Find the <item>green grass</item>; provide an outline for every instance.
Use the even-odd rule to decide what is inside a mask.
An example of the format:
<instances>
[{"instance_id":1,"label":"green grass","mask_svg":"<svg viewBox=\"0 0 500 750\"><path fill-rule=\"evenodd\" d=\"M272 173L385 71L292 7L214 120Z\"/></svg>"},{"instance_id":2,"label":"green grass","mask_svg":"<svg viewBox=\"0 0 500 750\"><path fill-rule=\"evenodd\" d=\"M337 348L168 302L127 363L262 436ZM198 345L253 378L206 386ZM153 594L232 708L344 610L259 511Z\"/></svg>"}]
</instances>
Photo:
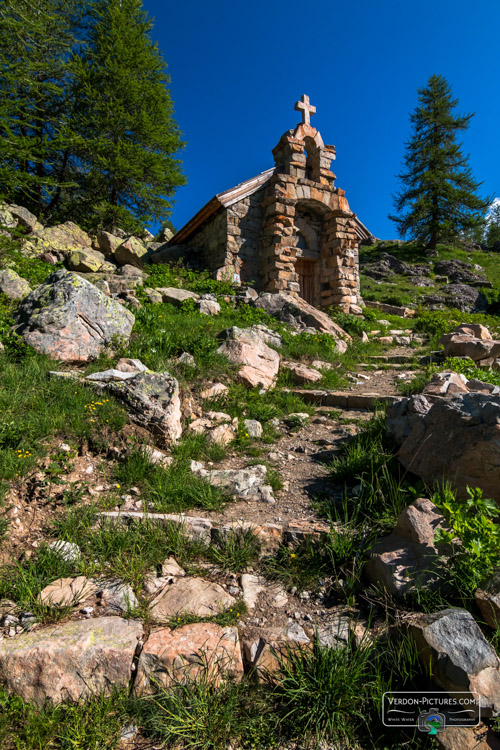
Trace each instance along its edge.
<instances>
[{"instance_id":1,"label":"green grass","mask_svg":"<svg viewBox=\"0 0 500 750\"><path fill-rule=\"evenodd\" d=\"M424 371L422 372L418 372L411 380L401 381L398 382L398 391L405 396L409 396L422 393L423 390L430 380L431 376L430 371Z\"/></svg>"},{"instance_id":2,"label":"green grass","mask_svg":"<svg viewBox=\"0 0 500 750\"><path fill-rule=\"evenodd\" d=\"M67 441L74 440L78 442L96 436L110 435L120 430L127 421L124 411L113 399L103 398L99 399L91 389L67 379L49 377L49 371L56 368L55 363L41 355L34 355L15 362L4 356L0 356L0 412L2 416L0 427L0 479L11 479L34 468L38 458L46 454L48 441L60 437Z\"/></svg>"},{"instance_id":3,"label":"green grass","mask_svg":"<svg viewBox=\"0 0 500 750\"><path fill-rule=\"evenodd\" d=\"M160 525L147 522L133 523L129 526L106 519L98 519L96 506L73 506L53 524L52 531L53 536L78 545L81 551L81 558L74 562L65 562L44 543L33 556L5 566L0 572L0 598L12 599L25 609L31 611L43 622L53 622L68 614L69 608L46 607L38 602L38 595L43 588L57 578L75 575L84 575L89 577L104 576L121 579L131 584L140 595L146 574L153 568L158 569L167 557L173 556L188 572L205 553L205 547L202 543L189 540L177 524Z\"/></svg>"},{"instance_id":4,"label":"green grass","mask_svg":"<svg viewBox=\"0 0 500 750\"><path fill-rule=\"evenodd\" d=\"M323 534L320 540L308 538L295 547L281 546L275 556L266 558L263 562L264 572L267 578L283 583L287 588L294 587L300 590L319 590L328 579L333 585L338 599L353 605L361 576L362 566L374 535L370 524L362 519L349 519L346 506L343 512L338 512L329 534Z\"/></svg>"},{"instance_id":5,"label":"green grass","mask_svg":"<svg viewBox=\"0 0 500 750\"><path fill-rule=\"evenodd\" d=\"M208 556L209 560L224 570L235 572L239 572L243 571L257 561L259 557L261 546L259 541L253 530L237 529L210 546L208 550Z\"/></svg>"},{"instance_id":6,"label":"green grass","mask_svg":"<svg viewBox=\"0 0 500 750\"><path fill-rule=\"evenodd\" d=\"M205 676L198 681L176 686L170 689L159 689L155 695L142 698L136 702L136 715L147 736L158 742L165 748L183 748L193 750L225 750L231 747L252 748L274 748L278 745L272 716L266 701L266 694L246 679L238 683L230 680L222 680L217 688Z\"/></svg>"},{"instance_id":7,"label":"green grass","mask_svg":"<svg viewBox=\"0 0 500 750\"><path fill-rule=\"evenodd\" d=\"M437 262L441 260L457 260L482 266L486 279L493 284L493 289L482 289L489 301L495 303L500 293L500 270L496 254L477 250L468 251L458 243L442 244L437 246L438 256L434 258L429 258L424 247L414 242L407 242L400 245L386 246L380 248L379 244L367 247L360 247L360 262L363 264L377 261L381 252L386 252L407 263L427 264ZM421 288L413 286L408 277L395 274L384 281L375 280L361 272L360 276L362 297L367 301L372 300L389 304L405 306L414 306L422 303L423 299L428 295L444 291L443 285L435 282L434 286ZM429 277L433 278L435 274L431 272Z\"/></svg>"},{"instance_id":8,"label":"green grass","mask_svg":"<svg viewBox=\"0 0 500 750\"><path fill-rule=\"evenodd\" d=\"M201 558L205 551L204 543L189 540L179 524L158 524L146 521L123 524L104 518L98 519L97 515L98 509L94 506L80 506L69 509L66 514L55 523L53 528L54 536L79 545L82 551L82 559L74 565L74 571L88 576L105 575L119 578L131 584L140 592L145 576L151 568L158 568L166 558L173 556L181 566L188 570Z\"/></svg>"},{"instance_id":9,"label":"green grass","mask_svg":"<svg viewBox=\"0 0 500 750\"><path fill-rule=\"evenodd\" d=\"M39 750L44 747L56 750L112 750L119 745L121 728L129 721L129 699L126 692L114 692L109 696L98 696L77 704L66 703L55 706L49 703L42 709L26 703L16 696L9 696L0 688L0 744L3 750Z\"/></svg>"},{"instance_id":10,"label":"green grass","mask_svg":"<svg viewBox=\"0 0 500 750\"><path fill-rule=\"evenodd\" d=\"M182 457L174 461L171 466L167 467L151 463L145 452L139 449L128 453L124 460L117 464L114 473L114 481L120 485L121 490L126 491L129 487L136 486L140 489L144 507L151 512L181 512L197 506L206 510L221 510L228 499L219 488L212 486L203 480L195 476L190 470L187 457Z\"/></svg>"}]
</instances>

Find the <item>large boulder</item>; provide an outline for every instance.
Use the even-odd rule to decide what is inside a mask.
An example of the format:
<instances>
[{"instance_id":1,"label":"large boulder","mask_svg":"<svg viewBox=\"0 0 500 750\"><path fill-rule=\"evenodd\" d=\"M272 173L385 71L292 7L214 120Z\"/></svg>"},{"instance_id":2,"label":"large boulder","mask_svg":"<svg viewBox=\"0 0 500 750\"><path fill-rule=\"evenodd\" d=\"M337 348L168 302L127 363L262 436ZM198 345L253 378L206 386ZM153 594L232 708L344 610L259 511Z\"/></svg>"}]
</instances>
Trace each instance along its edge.
<instances>
[{"instance_id":1,"label":"large boulder","mask_svg":"<svg viewBox=\"0 0 500 750\"><path fill-rule=\"evenodd\" d=\"M106 258L113 258L115 250L123 243L123 239L103 230L97 231L97 241L100 252L102 252Z\"/></svg>"},{"instance_id":2,"label":"large boulder","mask_svg":"<svg viewBox=\"0 0 500 750\"><path fill-rule=\"evenodd\" d=\"M223 676L239 680L243 675L243 666L237 628L228 627L222 628L214 623L193 623L174 630L167 629L153 630L144 645L139 659L136 679L134 683L134 694L139 695L147 694L169 686L199 679L211 680L216 684Z\"/></svg>"},{"instance_id":3,"label":"large boulder","mask_svg":"<svg viewBox=\"0 0 500 750\"><path fill-rule=\"evenodd\" d=\"M485 638L473 617L468 611L459 608L444 610L434 614L422 615L416 617L410 626L410 634L416 644L420 659L424 665L432 670L432 677L435 683L451 695L458 692L478 693L481 706L481 714L496 715L500 710L500 662L494 649Z\"/></svg>"},{"instance_id":4,"label":"large boulder","mask_svg":"<svg viewBox=\"0 0 500 750\"><path fill-rule=\"evenodd\" d=\"M118 339L128 340L135 321L134 315L117 302L109 298L93 285L76 274L63 270L58 270L49 276L46 281L23 300L16 311L17 331L30 346L56 360L75 362L85 362L98 357L104 347L113 343Z\"/></svg>"},{"instance_id":5,"label":"large boulder","mask_svg":"<svg viewBox=\"0 0 500 750\"><path fill-rule=\"evenodd\" d=\"M114 251L114 258L117 263L122 266L128 264L138 268L142 268L147 252L147 248L141 240L136 237L131 236L117 247Z\"/></svg>"},{"instance_id":6,"label":"large boulder","mask_svg":"<svg viewBox=\"0 0 500 750\"><path fill-rule=\"evenodd\" d=\"M22 299L28 295L31 291L31 287L28 281L21 277L14 271L10 269L6 269L0 272L0 292L4 294L11 299Z\"/></svg>"},{"instance_id":7,"label":"large boulder","mask_svg":"<svg viewBox=\"0 0 500 750\"><path fill-rule=\"evenodd\" d=\"M50 227L46 227L33 233L24 243L24 253L28 255L40 255L44 253L50 253L59 260L65 260L70 256L72 252L85 248L90 249L92 244L90 236L73 222L69 221L62 224Z\"/></svg>"},{"instance_id":8,"label":"large boulder","mask_svg":"<svg viewBox=\"0 0 500 750\"><path fill-rule=\"evenodd\" d=\"M454 486L460 496L467 497L467 487L480 487L485 496L500 502L500 396L477 392L457 394L432 404L422 395L401 399L388 406L386 425L388 430L400 445L397 457L405 468L418 476L429 485L447 479Z\"/></svg>"},{"instance_id":9,"label":"large boulder","mask_svg":"<svg viewBox=\"0 0 500 750\"><path fill-rule=\"evenodd\" d=\"M43 225L37 220L36 216L27 209L21 206L14 204L9 204L8 209L11 214L17 221L18 226L21 226L31 232L38 232L43 230Z\"/></svg>"},{"instance_id":10,"label":"large boulder","mask_svg":"<svg viewBox=\"0 0 500 750\"><path fill-rule=\"evenodd\" d=\"M295 297L289 293L282 292L278 293L265 293L261 295L253 303L255 307L262 309L270 315L298 329L313 328L322 333L327 333L336 338L350 341L351 337L326 314L299 297Z\"/></svg>"},{"instance_id":11,"label":"large boulder","mask_svg":"<svg viewBox=\"0 0 500 750\"><path fill-rule=\"evenodd\" d=\"M450 357L468 357L474 361L478 361L492 357L498 357L500 354L500 341L486 340L471 337L465 334L452 333L443 335L438 342L443 345L445 356Z\"/></svg>"},{"instance_id":12,"label":"large boulder","mask_svg":"<svg viewBox=\"0 0 500 750\"><path fill-rule=\"evenodd\" d=\"M142 622L112 616L70 622L22 634L13 639L0 640L0 682L9 693L19 695L24 701L42 706L47 699L57 704L67 700L76 702L102 693L108 693L115 688L127 688L131 678L133 663L139 639L143 633Z\"/></svg>"},{"instance_id":13,"label":"large boulder","mask_svg":"<svg viewBox=\"0 0 500 750\"><path fill-rule=\"evenodd\" d=\"M147 429L157 436L163 444L170 444L176 442L182 435L181 412L181 407L178 381L167 372L154 373L150 371L146 371L124 381L111 381L105 386L116 398L124 403L131 418L135 423Z\"/></svg>"},{"instance_id":14,"label":"large boulder","mask_svg":"<svg viewBox=\"0 0 500 750\"><path fill-rule=\"evenodd\" d=\"M72 252L67 261L67 268L71 271L89 273L98 272L107 263L104 254L90 248L86 248Z\"/></svg>"},{"instance_id":15,"label":"large boulder","mask_svg":"<svg viewBox=\"0 0 500 750\"><path fill-rule=\"evenodd\" d=\"M419 588L435 588L441 585L446 576L446 569L440 556L443 550L438 548L434 540L435 533L440 529L447 529L444 517L430 500L425 498L419 498L400 513L395 530L389 536L379 539L370 549L370 558L365 566L365 572L369 580L376 584L382 584L391 594L402 595Z\"/></svg>"},{"instance_id":16,"label":"large boulder","mask_svg":"<svg viewBox=\"0 0 500 750\"><path fill-rule=\"evenodd\" d=\"M218 349L219 353L224 355L232 362L240 366L238 377L244 384L250 387L258 387L267 390L273 386L279 370L280 356L276 351L272 349L259 338L249 331L237 329L230 329L234 332Z\"/></svg>"}]
</instances>

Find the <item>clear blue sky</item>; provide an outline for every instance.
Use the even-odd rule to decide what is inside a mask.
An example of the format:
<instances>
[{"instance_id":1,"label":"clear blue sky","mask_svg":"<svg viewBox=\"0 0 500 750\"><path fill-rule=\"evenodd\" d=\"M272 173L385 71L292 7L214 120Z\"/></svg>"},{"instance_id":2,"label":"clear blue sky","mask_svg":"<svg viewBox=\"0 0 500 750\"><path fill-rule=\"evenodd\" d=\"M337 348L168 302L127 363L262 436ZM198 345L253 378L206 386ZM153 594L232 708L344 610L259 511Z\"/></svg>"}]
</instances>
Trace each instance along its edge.
<instances>
[{"instance_id":1,"label":"clear blue sky","mask_svg":"<svg viewBox=\"0 0 500 750\"><path fill-rule=\"evenodd\" d=\"M482 192L500 197L500 113L499 76L500 0L315 0L311 2L268 0L144 0L144 7L155 20L154 33L168 66L177 121L187 142L182 157L189 184L179 190L172 220L179 229L213 194L225 190L273 165L272 150L285 130L294 127L301 117L292 106L304 92L318 109L311 123L320 130L325 143L335 145L338 157L331 167L337 176L336 185L345 189L351 208L376 236L389 238L397 235L387 215L392 208L391 195L398 187L395 175L399 170L409 129L409 114L417 104L417 91L433 73L444 75L451 85L461 112L476 112L462 140L476 179L483 181Z\"/></svg>"}]
</instances>

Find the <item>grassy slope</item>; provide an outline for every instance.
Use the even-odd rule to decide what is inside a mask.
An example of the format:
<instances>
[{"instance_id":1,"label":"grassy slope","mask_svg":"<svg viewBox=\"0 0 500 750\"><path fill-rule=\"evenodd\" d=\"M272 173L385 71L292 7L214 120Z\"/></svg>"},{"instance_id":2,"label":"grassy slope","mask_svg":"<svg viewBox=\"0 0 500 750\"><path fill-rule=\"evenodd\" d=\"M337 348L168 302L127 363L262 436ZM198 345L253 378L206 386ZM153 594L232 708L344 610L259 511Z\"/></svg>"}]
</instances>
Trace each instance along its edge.
<instances>
[{"instance_id":1,"label":"grassy slope","mask_svg":"<svg viewBox=\"0 0 500 750\"><path fill-rule=\"evenodd\" d=\"M413 649L397 634L367 649L316 650L296 657L284 668L281 681L257 686L248 678L239 686L224 683L216 693L209 685L188 686L160 694L155 700L132 701L125 693L84 705L36 710L0 692L0 746L7 748L117 748L121 726L134 722L164 747L198 747L202 750L239 746L243 748L277 747L308 734L325 734L337 747L399 749L404 739L393 732L386 734L380 724L379 705L381 693L390 687L426 686ZM95 525L96 511L114 506L121 487L137 485L149 506L164 510L219 506L225 499L193 480L187 469L188 458L221 459L225 452L208 446L202 438L186 438L174 451L175 462L171 470L151 466L136 443L125 461L111 466L109 476L116 489L103 493L93 505L83 501L84 487L62 485L65 495L60 514L47 525L47 538L59 537L80 544L84 552L78 564L63 563L43 546L34 555L16 560L0 573L0 598L9 597L36 613L42 622L53 622L65 614L36 604L38 591L55 578L76 573L117 575L133 584L141 603L132 616L147 617L141 594L145 573L172 553L191 574L196 574L199 561L208 559L226 570L237 571L255 563L257 553L253 538L244 537L216 546L193 545L174 529L138 527L125 532L107 524ZM249 442L240 436L237 444L247 455L256 456L276 437L267 423L271 418L311 408L281 388L290 382L282 376L275 391L262 395L234 383L234 368L217 354L217 334L227 326L265 323L284 335L283 354L308 362L318 358L338 365L325 385L338 388L344 372L377 346L356 344L345 357L335 353L328 336L293 336L274 320L246 305L235 309L221 299L231 288L180 268L155 267L145 283L152 286L176 286L218 293L223 306L220 317L201 316L192 306L151 305L144 296L130 344L118 354L139 357L152 369L173 371L185 389L197 394L206 381L219 379L228 384L230 393L222 408L234 415L260 419L264 425L264 440ZM54 450L56 439L70 441L75 453L90 443L104 461L108 447L120 436L127 415L111 399L98 401L87 388L47 377L54 364L31 351L9 333L13 304L4 299L0 309L0 339L6 344L6 354L0 356L0 468L5 488L36 469L45 471L50 481L72 463ZM338 600L351 607L366 606L366 588L360 579L363 559L372 538L391 529L399 512L418 491L398 470L378 420L357 441L348 444L332 467L332 481L363 486L355 499L348 492L341 507L323 503L319 512L342 525L320 543L305 544L293 552L283 548L263 566L267 577L300 587L316 588L323 577L333 576L342 581ZM412 320L410 325L433 334L449 326L453 313L435 313ZM370 312L367 322L341 315L338 320L355 336L376 326L378 313ZM370 591L372 614L391 619L398 608ZM185 350L194 355L195 368L178 365L175 358ZM447 603L435 600L411 602L413 607L424 610ZM425 737L403 737L413 747L431 747ZM116 356L93 363L87 370L101 369L116 361ZM410 321L390 317L395 327L406 327ZM235 622L234 614L224 613L224 624Z\"/></svg>"},{"instance_id":2,"label":"grassy slope","mask_svg":"<svg viewBox=\"0 0 500 750\"><path fill-rule=\"evenodd\" d=\"M373 262L379 259L380 252L386 252L407 263L433 263L442 260L458 260L482 266L487 280L493 284L493 289L483 289L484 293L490 302L498 300L500 293L500 259L497 253L476 250L468 251L459 245L437 245L438 256L433 258L428 257L424 248L416 243L409 242L402 245L389 245L385 243L383 249L379 248L380 242L373 246L360 246L360 265ZM415 305L424 297L442 289L442 285L437 283L432 287L418 288L412 285L405 276L395 275L391 277L386 281L378 283L373 279L363 274L361 269L361 276L362 296L367 300L373 300L399 305Z\"/></svg>"}]
</instances>

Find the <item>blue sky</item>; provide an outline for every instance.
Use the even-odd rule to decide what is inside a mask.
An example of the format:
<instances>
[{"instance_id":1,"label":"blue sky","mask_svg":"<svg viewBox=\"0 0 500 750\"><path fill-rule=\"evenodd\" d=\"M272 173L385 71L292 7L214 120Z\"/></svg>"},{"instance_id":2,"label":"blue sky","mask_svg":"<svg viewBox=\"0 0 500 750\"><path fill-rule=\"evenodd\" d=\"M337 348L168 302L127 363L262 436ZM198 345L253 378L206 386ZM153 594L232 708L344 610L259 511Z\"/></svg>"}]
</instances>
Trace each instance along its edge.
<instances>
[{"instance_id":1,"label":"blue sky","mask_svg":"<svg viewBox=\"0 0 500 750\"><path fill-rule=\"evenodd\" d=\"M451 85L461 112L476 112L468 130L463 134L464 150L468 153L475 178L483 182L482 193L500 196L500 121L499 70L500 0L351 0L317 0L310 2L267 0L212 0L143 0L147 12L156 19L153 34L167 63L177 121L187 142L182 157L189 184L179 190L172 220L179 229L213 194L225 190L273 165L272 150L285 130L294 127L300 118L293 105L306 92L318 110L311 123L320 130L325 143L336 145L337 158L331 167L337 176L336 185L345 189L351 208L375 235L386 239L397 235L387 216L392 208L391 194L399 187L394 175L399 171L409 128L409 114L417 104L417 91L433 73L444 75Z\"/></svg>"}]
</instances>

